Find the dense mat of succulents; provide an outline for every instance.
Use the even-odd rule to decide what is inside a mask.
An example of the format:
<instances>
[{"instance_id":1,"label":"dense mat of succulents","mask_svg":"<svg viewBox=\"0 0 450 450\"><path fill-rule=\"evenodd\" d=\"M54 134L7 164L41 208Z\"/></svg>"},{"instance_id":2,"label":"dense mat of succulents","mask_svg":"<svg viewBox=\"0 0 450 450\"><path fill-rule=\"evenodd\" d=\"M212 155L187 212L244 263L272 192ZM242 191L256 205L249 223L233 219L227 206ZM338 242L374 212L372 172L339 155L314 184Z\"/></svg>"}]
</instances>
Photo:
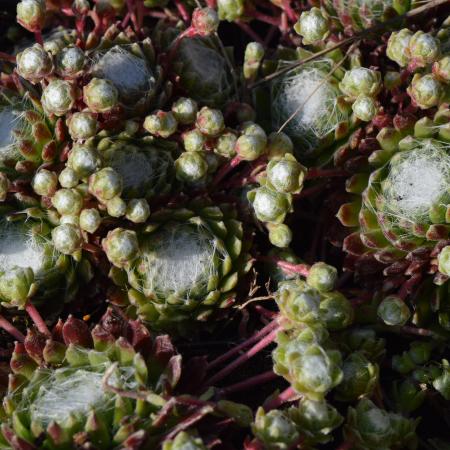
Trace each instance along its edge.
<instances>
[{"instance_id":1,"label":"dense mat of succulents","mask_svg":"<svg viewBox=\"0 0 450 450\"><path fill-rule=\"evenodd\" d=\"M450 450L450 0L46 0L0 1L0 314L0 449L257 450Z\"/></svg>"}]
</instances>

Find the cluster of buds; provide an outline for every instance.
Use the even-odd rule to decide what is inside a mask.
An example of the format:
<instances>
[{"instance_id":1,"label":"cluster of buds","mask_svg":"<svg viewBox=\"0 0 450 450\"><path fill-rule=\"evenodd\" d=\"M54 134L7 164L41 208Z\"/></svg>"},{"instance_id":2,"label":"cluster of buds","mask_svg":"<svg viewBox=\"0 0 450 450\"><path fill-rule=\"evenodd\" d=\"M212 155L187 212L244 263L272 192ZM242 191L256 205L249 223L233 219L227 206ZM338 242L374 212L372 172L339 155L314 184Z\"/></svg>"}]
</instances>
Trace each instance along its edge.
<instances>
[{"instance_id":1,"label":"cluster of buds","mask_svg":"<svg viewBox=\"0 0 450 450\"><path fill-rule=\"evenodd\" d=\"M407 67L408 71L414 74L407 91L412 100L413 104L422 109L427 109L435 107L441 103L446 101L447 96L448 84L450 81L450 61L448 56L442 55L441 44L440 40L431 33L426 33L420 30L414 33L405 28L397 32L393 32L389 39L386 53L389 58L394 61L402 67ZM419 70L421 73L413 73Z\"/></svg>"}]
</instances>

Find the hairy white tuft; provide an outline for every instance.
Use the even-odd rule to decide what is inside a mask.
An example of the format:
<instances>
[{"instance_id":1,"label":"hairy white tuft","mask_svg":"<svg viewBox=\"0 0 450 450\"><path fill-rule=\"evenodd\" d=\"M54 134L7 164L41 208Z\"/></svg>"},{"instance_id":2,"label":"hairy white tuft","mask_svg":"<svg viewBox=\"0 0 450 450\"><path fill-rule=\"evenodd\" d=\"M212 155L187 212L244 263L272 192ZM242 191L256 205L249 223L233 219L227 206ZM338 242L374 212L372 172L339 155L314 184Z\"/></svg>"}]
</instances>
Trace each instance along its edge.
<instances>
[{"instance_id":1,"label":"hairy white tuft","mask_svg":"<svg viewBox=\"0 0 450 450\"><path fill-rule=\"evenodd\" d=\"M0 110L0 162L17 155L17 150L15 147L15 137L13 132L18 126L21 119L17 112L11 108L5 108Z\"/></svg>"},{"instance_id":2,"label":"hairy white tuft","mask_svg":"<svg viewBox=\"0 0 450 450\"><path fill-rule=\"evenodd\" d=\"M434 140L417 141L417 147L410 151L399 153L390 164L388 176L381 186L380 195L386 205L388 214L394 223L400 221L407 221L412 223L429 222L428 214L433 206L438 205L447 198L450 186L450 157L443 145L435 141Z\"/></svg>"},{"instance_id":3,"label":"hairy white tuft","mask_svg":"<svg viewBox=\"0 0 450 450\"><path fill-rule=\"evenodd\" d=\"M104 375L109 366L109 362L101 365L90 367L80 367L76 368L66 367L54 370L40 369L39 377L24 389L23 395L18 407L19 409L27 409L31 415L31 419L41 423L44 427L53 421L63 425L71 415L78 417L83 417L92 409L101 412L110 410L114 404L114 395L104 390ZM134 390L138 387L135 379L135 370L131 367L117 367L107 383L118 388Z\"/></svg>"},{"instance_id":4,"label":"hairy white tuft","mask_svg":"<svg viewBox=\"0 0 450 450\"><path fill-rule=\"evenodd\" d=\"M117 89L121 97L126 101L137 96L142 96L148 93L153 87L155 83L155 79L153 73L147 64L145 60L134 55L125 48L121 46L116 46L100 56L93 68L93 73L95 76L109 80Z\"/></svg>"},{"instance_id":5,"label":"hairy white tuft","mask_svg":"<svg viewBox=\"0 0 450 450\"><path fill-rule=\"evenodd\" d=\"M35 274L39 272L43 265L44 261L44 248L31 233L26 233L20 224L8 223L0 223L0 271L9 271L14 265L23 268L28 267L32 268Z\"/></svg>"},{"instance_id":6,"label":"hairy white tuft","mask_svg":"<svg viewBox=\"0 0 450 450\"><path fill-rule=\"evenodd\" d=\"M347 119L347 115L337 107L339 91L327 78L328 72L324 67L329 66L329 61L325 60L307 65L298 70L288 72L281 81L273 86L273 115L272 124L275 129L279 129L292 115L296 113L285 128L286 133L291 137L299 139L305 146L305 152L312 150L322 138L337 128L339 123Z\"/></svg>"},{"instance_id":7,"label":"hairy white tuft","mask_svg":"<svg viewBox=\"0 0 450 450\"><path fill-rule=\"evenodd\" d=\"M142 264L143 280L146 286L153 292L162 297L173 294L189 298L191 294L204 295L207 291L207 286L211 277L218 275L217 262L216 260L219 256L215 237L203 227L189 224L170 224L160 231L152 234L141 249L143 262Z\"/></svg>"},{"instance_id":8,"label":"hairy white tuft","mask_svg":"<svg viewBox=\"0 0 450 450\"><path fill-rule=\"evenodd\" d=\"M125 196L127 194L127 190L131 190L135 193L139 193L140 197L146 195L147 186L156 185L161 178L165 176L167 170L170 162L170 159L166 153L153 148L148 148L140 150L133 146L129 146L121 150L114 152L108 163L122 178Z\"/></svg>"}]
</instances>

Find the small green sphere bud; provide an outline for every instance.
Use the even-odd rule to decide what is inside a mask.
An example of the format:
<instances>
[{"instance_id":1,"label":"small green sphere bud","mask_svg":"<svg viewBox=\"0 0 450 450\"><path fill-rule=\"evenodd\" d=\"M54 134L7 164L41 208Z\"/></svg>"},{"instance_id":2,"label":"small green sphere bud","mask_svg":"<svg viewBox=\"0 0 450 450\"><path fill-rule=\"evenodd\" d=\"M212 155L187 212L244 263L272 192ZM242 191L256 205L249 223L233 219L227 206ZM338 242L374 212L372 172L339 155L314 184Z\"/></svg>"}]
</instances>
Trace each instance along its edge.
<instances>
[{"instance_id":1,"label":"small green sphere bud","mask_svg":"<svg viewBox=\"0 0 450 450\"><path fill-rule=\"evenodd\" d=\"M268 137L267 148L268 158L270 159L278 157L283 157L286 153L293 154L293 144L289 136L282 132L278 133L273 131Z\"/></svg>"},{"instance_id":2,"label":"small green sphere bud","mask_svg":"<svg viewBox=\"0 0 450 450\"><path fill-rule=\"evenodd\" d=\"M248 193L248 198L253 206L256 217L261 221L265 222L280 223L284 222L285 215L291 210L291 199L290 195L276 192L263 186Z\"/></svg>"},{"instance_id":3,"label":"small green sphere bud","mask_svg":"<svg viewBox=\"0 0 450 450\"><path fill-rule=\"evenodd\" d=\"M106 238L102 240L102 246L109 261L115 266L119 268L124 268L131 265L138 255L139 251L139 246L136 234L134 231L128 230L121 228L116 228L108 233Z\"/></svg>"},{"instance_id":4,"label":"small green sphere bud","mask_svg":"<svg viewBox=\"0 0 450 450\"><path fill-rule=\"evenodd\" d=\"M293 237L291 229L287 225L283 224L276 224L268 223L267 227L269 231L269 240L271 244L279 248L285 248L289 247Z\"/></svg>"},{"instance_id":5,"label":"small green sphere bud","mask_svg":"<svg viewBox=\"0 0 450 450\"><path fill-rule=\"evenodd\" d=\"M194 129L183 133L182 137L184 145L186 151L191 152L195 152L202 151L206 142L205 136L197 129Z\"/></svg>"},{"instance_id":6,"label":"small green sphere bud","mask_svg":"<svg viewBox=\"0 0 450 450\"><path fill-rule=\"evenodd\" d=\"M71 168L70 167L66 167L66 168L62 170L58 178L60 185L64 188L73 188L78 185L79 181L79 178L75 171Z\"/></svg>"},{"instance_id":7,"label":"small green sphere bud","mask_svg":"<svg viewBox=\"0 0 450 450\"><path fill-rule=\"evenodd\" d=\"M368 96L376 96L381 88L381 74L377 71L362 67L358 67L350 70L345 73L343 80L339 83L339 87L341 90L350 101L354 100L361 94Z\"/></svg>"},{"instance_id":8,"label":"small green sphere bud","mask_svg":"<svg viewBox=\"0 0 450 450\"><path fill-rule=\"evenodd\" d=\"M33 178L32 183L33 190L39 195L44 196L51 196L55 193L57 186L58 182L58 178L56 173L50 171L45 169L42 169L37 172Z\"/></svg>"},{"instance_id":9,"label":"small green sphere bud","mask_svg":"<svg viewBox=\"0 0 450 450\"><path fill-rule=\"evenodd\" d=\"M10 187L10 182L7 176L2 172L0 172L0 202L4 202L6 198Z\"/></svg>"},{"instance_id":10,"label":"small green sphere bud","mask_svg":"<svg viewBox=\"0 0 450 450\"><path fill-rule=\"evenodd\" d=\"M411 64L415 67L423 67L434 62L439 58L440 52L440 41L429 33L425 33L422 31L417 31L410 39L407 51Z\"/></svg>"},{"instance_id":11,"label":"small green sphere bud","mask_svg":"<svg viewBox=\"0 0 450 450\"><path fill-rule=\"evenodd\" d=\"M93 174L89 178L89 192L97 198L102 201L110 200L121 194L123 186L123 181L121 176L111 167L106 167Z\"/></svg>"},{"instance_id":12,"label":"small green sphere bud","mask_svg":"<svg viewBox=\"0 0 450 450\"><path fill-rule=\"evenodd\" d=\"M241 129L241 134L244 135L255 135L259 136L267 142L267 136L263 128L259 125L251 121L247 121L242 124Z\"/></svg>"},{"instance_id":13,"label":"small green sphere bud","mask_svg":"<svg viewBox=\"0 0 450 450\"><path fill-rule=\"evenodd\" d=\"M450 56L446 56L441 59L433 64L432 70L434 76L437 80L447 84L450 83Z\"/></svg>"},{"instance_id":14,"label":"small green sphere bud","mask_svg":"<svg viewBox=\"0 0 450 450\"><path fill-rule=\"evenodd\" d=\"M450 276L450 246L445 246L441 251L438 256L438 268L439 272L447 276Z\"/></svg>"},{"instance_id":15,"label":"small green sphere bud","mask_svg":"<svg viewBox=\"0 0 450 450\"><path fill-rule=\"evenodd\" d=\"M308 11L303 11L294 27L294 30L303 37L303 44L308 45L326 39L330 33L330 25L328 19L320 9L315 6Z\"/></svg>"},{"instance_id":16,"label":"small green sphere bud","mask_svg":"<svg viewBox=\"0 0 450 450\"><path fill-rule=\"evenodd\" d=\"M428 109L438 105L442 96L443 96L444 90L442 83L435 79L432 74L423 75L419 74L415 74L410 85L407 89L407 91L413 102L417 106L422 109Z\"/></svg>"},{"instance_id":17,"label":"small green sphere bud","mask_svg":"<svg viewBox=\"0 0 450 450\"><path fill-rule=\"evenodd\" d=\"M69 82L64 80L52 80L44 90L41 99L44 110L48 115L53 114L57 116L62 116L72 109L76 99L73 85Z\"/></svg>"},{"instance_id":18,"label":"small green sphere bud","mask_svg":"<svg viewBox=\"0 0 450 450\"><path fill-rule=\"evenodd\" d=\"M214 152L226 158L233 158L236 154L235 148L237 137L232 131L226 131L217 138L214 150Z\"/></svg>"},{"instance_id":19,"label":"small green sphere bud","mask_svg":"<svg viewBox=\"0 0 450 450\"><path fill-rule=\"evenodd\" d=\"M77 190L73 189L68 189L64 188L57 191L52 198L52 204L57 210L60 215L77 215L81 211L83 204L83 198Z\"/></svg>"},{"instance_id":20,"label":"small green sphere bud","mask_svg":"<svg viewBox=\"0 0 450 450\"><path fill-rule=\"evenodd\" d=\"M261 43L255 42L250 42L246 47L245 51L244 60L243 70L244 78L249 81L255 80L258 74L259 69L261 65L261 62L264 56L264 48Z\"/></svg>"},{"instance_id":21,"label":"small green sphere bud","mask_svg":"<svg viewBox=\"0 0 450 450\"><path fill-rule=\"evenodd\" d=\"M143 223L147 220L150 215L150 208L148 203L146 199L131 199L128 203L126 210L126 218L134 223Z\"/></svg>"},{"instance_id":22,"label":"small green sphere bud","mask_svg":"<svg viewBox=\"0 0 450 450\"><path fill-rule=\"evenodd\" d=\"M242 160L251 161L255 160L261 156L265 152L266 148L266 139L257 134L251 135L244 134L237 139L235 147L235 151Z\"/></svg>"},{"instance_id":23,"label":"small green sphere bud","mask_svg":"<svg viewBox=\"0 0 450 450\"><path fill-rule=\"evenodd\" d=\"M12 303L22 308L27 303L28 298L32 296L35 289L34 282L34 273L32 269L28 267L24 268L15 266L5 272L0 272L0 297L3 302Z\"/></svg>"},{"instance_id":24,"label":"small green sphere bud","mask_svg":"<svg viewBox=\"0 0 450 450\"><path fill-rule=\"evenodd\" d=\"M21 25L26 29L31 32L35 32L40 31L43 27L45 22L46 14L46 5L45 0L21 0L17 5L17 22Z\"/></svg>"},{"instance_id":25,"label":"small green sphere bud","mask_svg":"<svg viewBox=\"0 0 450 450\"><path fill-rule=\"evenodd\" d=\"M321 292L328 292L334 289L338 277L338 273L336 268L323 262L319 262L312 265L310 269L307 278L307 283L312 287L316 289Z\"/></svg>"},{"instance_id":26,"label":"small green sphere bud","mask_svg":"<svg viewBox=\"0 0 450 450\"><path fill-rule=\"evenodd\" d=\"M257 411L254 424L252 426L252 431L259 441L268 449L289 449L299 438L299 433L296 424L281 410L274 409L266 413L262 407L259 407Z\"/></svg>"},{"instance_id":27,"label":"small green sphere bud","mask_svg":"<svg viewBox=\"0 0 450 450\"><path fill-rule=\"evenodd\" d=\"M75 145L72 149L69 155L67 163L68 167L74 170L78 177L83 178L87 177L94 173L101 165L101 160L99 155L96 149L83 145Z\"/></svg>"},{"instance_id":28,"label":"small green sphere bud","mask_svg":"<svg viewBox=\"0 0 450 450\"><path fill-rule=\"evenodd\" d=\"M155 113L146 117L143 125L146 130L150 133L154 135L159 137L166 138L170 136L177 131L178 124L173 113L159 110Z\"/></svg>"},{"instance_id":29,"label":"small green sphere bud","mask_svg":"<svg viewBox=\"0 0 450 450\"><path fill-rule=\"evenodd\" d=\"M85 140L95 136L97 132L98 123L96 117L92 114L88 112L75 112L71 117L67 119L67 123L69 130L70 137L74 140Z\"/></svg>"},{"instance_id":30,"label":"small green sphere bud","mask_svg":"<svg viewBox=\"0 0 450 450\"><path fill-rule=\"evenodd\" d=\"M306 168L301 165L295 158L293 155L288 154L283 157L270 160L266 168L267 178L271 187L273 187L276 191L286 193L298 193L302 188L306 172Z\"/></svg>"},{"instance_id":31,"label":"small green sphere bud","mask_svg":"<svg viewBox=\"0 0 450 450\"><path fill-rule=\"evenodd\" d=\"M45 49L40 44L34 44L33 46L29 47L17 54L16 58L17 70L20 76L33 83L36 83L40 81L51 74L53 70L53 65L51 57Z\"/></svg>"},{"instance_id":32,"label":"small green sphere bud","mask_svg":"<svg viewBox=\"0 0 450 450\"><path fill-rule=\"evenodd\" d=\"M213 9L208 7L202 8L197 8L193 11L192 16L191 25L195 30L198 35L203 36L208 36L216 32L220 23L217 12Z\"/></svg>"},{"instance_id":33,"label":"small green sphere bud","mask_svg":"<svg viewBox=\"0 0 450 450\"><path fill-rule=\"evenodd\" d=\"M83 51L79 47L75 46L63 48L56 56L56 70L59 75L63 77L76 77L82 73L84 68L85 60L85 56Z\"/></svg>"},{"instance_id":34,"label":"small green sphere bud","mask_svg":"<svg viewBox=\"0 0 450 450\"><path fill-rule=\"evenodd\" d=\"M202 152L183 152L180 156L175 162L176 175L177 179L181 181L192 182L198 181L204 178L208 171L208 165L204 155Z\"/></svg>"},{"instance_id":35,"label":"small green sphere bud","mask_svg":"<svg viewBox=\"0 0 450 450\"><path fill-rule=\"evenodd\" d=\"M403 29L398 32L393 32L390 36L388 42L386 53L388 57L402 67L405 67L409 62L409 54L408 50L411 38L413 34L409 29Z\"/></svg>"},{"instance_id":36,"label":"small green sphere bud","mask_svg":"<svg viewBox=\"0 0 450 450\"><path fill-rule=\"evenodd\" d=\"M330 292L322 293L324 297L320 304L319 313L321 320L329 330L341 330L352 324L354 317L354 311L351 303L344 295L336 291Z\"/></svg>"},{"instance_id":37,"label":"small green sphere bud","mask_svg":"<svg viewBox=\"0 0 450 450\"><path fill-rule=\"evenodd\" d=\"M219 19L227 21L232 22L239 19L244 15L245 7L245 0L218 0L217 2Z\"/></svg>"},{"instance_id":38,"label":"small green sphere bud","mask_svg":"<svg viewBox=\"0 0 450 450\"><path fill-rule=\"evenodd\" d=\"M191 124L195 122L198 110L198 105L193 99L181 97L172 105L172 112L177 122L184 125Z\"/></svg>"},{"instance_id":39,"label":"small green sphere bud","mask_svg":"<svg viewBox=\"0 0 450 450\"><path fill-rule=\"evenodd\" d=\"M106 202L107 211L110 216L118 218L124 216L126 213L127 207L126 203L123 199L118 196L115 197L107 201Z\"/></svg>"},{"instance_id":40,"label":"small green sphere bud","mask_svg":"<svg viewBox=\"0 0 450 450\"><path fill-rule=\"evenodd\" d=\"M387 297L382 301L378 307L377 313L381 320L386 324L392 326L401 326L405 324L410 319L411 313L407 305L401 298L392 295Z\"/></svg>"},{"instance_id":41,"label":"small green sphere bud","mask_svg":"<svg viewBox=\"0 0 450 450\"><path fill-rule=\"evenodd\" d=\"M202 441L201 438L199 438L192 436L186 432L183 431L178 433L174 439L165 441L163 444L162 450L207 450L207 448Z\"/></svg>"},{"instance_id":42,"label":"small green sphere bud","mask_svg":"<svg viewBox=\"0 0 450 450\"><path fill-rule=\"evenodd\" d=\"M352 105L352 109L356 117L362 121L369 122L376 116L378 108L377 108L375 100L372 97L364 95L359 95L356 99Z\"/></svg>"},{"instance_id":43,"label":"small green sphere bud","mask_svg":"<svg viewBox=\"0 0 450 450\"><path fill-rule=\"evenodd\" d=\"M79 227L79 216L77 215L65 215L60 217L59 224L69 224Z\"/></svg>"},{"instance_id":44,"label":"small green sphere bud","mask_svg":"<svg viewBox=\"0 0 450 450\"><path fill-rule=\"evenodd\" d=\"M52 240L55 247L58 251L64 254L69 255L80 249L82 244L82 238L81 233L78 227L72 224L66 223L58 226L52 230Z\"/></svg>"},{"instance_id":45,"label":"small green sphere bud","mask_svg":"<svg viewBox=\"0 0 450 450\"><path fill-rule=\"evenodd\" d=\"M97 113L104 113L109 111L118 105L118 92L115 86L108 80L96 78L93 78L83 89L83 98L90 111Z\"/></svg>"},{"instance_id":46,"label":"small green sphere bud","mask_svg":"<svg viewBox=\"0 0 450 450\"><path fill-rule=\"evenodd\" d=\"M337 397L339 400L349 402L354 401L363 396L370 396L375 388L378 381L379 369L377 365L372 363L360 352L354 352L344 362L342 370L344 375L342 382L336 388Z\"/></svg>"},{"instance_id":47,"label":"small green sphere bud","mask_svg":"<svg viewBox=\"0 0 450 450\"><path fill-rule=\"evenodd\" d=\"M100 225L102 220L100 214L98 210L94 208L88 209L83 209L80 214L79 221L80 228L85 231L92 234L96 232Z\"/></svg>"},{"instance_id":48,"label":"small green sphere bud","mask_svg":"<svg viewBox=\"0 0 450 450\"><path fill-rule=\"evenodd\" d=\"M219 135L223 130L225 126L224 122L224 118L221 111L216 109L212 109L207 107L204 107L198 112L196 122L196 127L205 135L209 137L214 137Z\"/></svg>"}]
</instances>

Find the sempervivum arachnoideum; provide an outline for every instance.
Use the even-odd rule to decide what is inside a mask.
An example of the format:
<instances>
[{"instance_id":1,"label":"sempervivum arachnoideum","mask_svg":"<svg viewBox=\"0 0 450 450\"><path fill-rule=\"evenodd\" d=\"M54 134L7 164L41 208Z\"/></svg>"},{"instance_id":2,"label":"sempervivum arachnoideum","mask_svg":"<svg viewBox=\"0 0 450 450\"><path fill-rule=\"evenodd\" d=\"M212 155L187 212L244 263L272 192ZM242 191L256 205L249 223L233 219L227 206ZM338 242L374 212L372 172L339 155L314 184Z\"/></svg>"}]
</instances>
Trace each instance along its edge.
<instances>
[{"instance_id":1,"label":"sempervivum arachnoideum","mask_svg":"<svg viewBox=\"0 0 450 450\"><path fill-rule=\"evenodd\" d=\"M398 2L390 0L386 1L378 0L345 0L339 1L325 0L321 0L320 3L328 14L329 18L337 29L343 29L348 33L352 34L366 29L375 25L379 22L383 22L396 16L404 14L412 8L411 2Z\"/></svg>"},{"instance_id":2,"label":"sempervivum arachnoideum","mask_svg":"<svg viewBox=\"0 0 450 450\"><path fill-rule=\"evenodd\" d=\"M372 119L378 112L377 96L381 88L381 78L379 72L365 67L360 67L357 58L352 58L351 68L345 69L340 66L334 67L343 57L342 51L338 50L327 55L294 68L272 81L270 91L271 111L270 126L274 131L281 130L288 134L295 146L295 156L304 161L317 159L322 153L322 163L337 145L341 145L354 128ZM269 73L277 69L284 69L300 59L311 57L314 53L302 48L295 51L288 49L280 50L276 62L268 61L263 66L263 71ZM259 88L255 95L257 104L267 102L267 94ZM259 120L264 120L264 112Z\"/></svg>"},{"instance_id":3,"label":"sempervivum arachnoideum","mask_svg":"<svg viewBox=\"0 0 450 450\"><path fill-rule=\"evenodd\" d=\"M390 291L406 280L405 276L411 278L398 293L402 298L411 293L427 272L435 273L434 282L442 285L448 278L444 262L445 251L440 263L435 259L446 245L448 238L447 208L449 175L448 170L448 108L443 104L432 119L425 117L415 122L413 130L385 127L378 133L377 140L382 149L372 152L369 158L371 165L369 171L353 175L347 182L347 191L354 196L354 201L341 206L337 215L343 225L353 228L353 232L344 239L344 249L347 253L350 265L358 270L359 263L369 258L387 266L384 271L385 277L385 288ZM414 320L419 320L416 314Z\"/></svg>"},{"instance_id":4,"label":"sempervivum arachnoideum","mask_svg":"<svg viewBox=\"0 0 450 450\"><path fill-rule=\"evenodd\" d=\"M22 213L7 214L0 219L0 298L5 305L23 307L29 296L13 295L12 287L21 285L18 272L18 279L14 282L13 272L19 269L28 270L32 276L35 289L33 293L33 302L51 302L56 299L66 301L72 300L78 291L78 287L91 279L92 275L91 265L86 258L82 258L76 263L71 256L59 252L52 243L51 231L54 227L50 222L46 221L42 211L35 210L33 216ZM8 277L8 284L3 278ZM58 308L62 306L62 301Z\"/></svg>"},{"instance_id":5,"label":"sempervivum arachnoideum","mask_svg":"<svg viewBox=\"0 0 450 450\"><path fill-rule=\"evenodd\" d=\"M105 79L111 82L117 90L119 99L127 114L133 117L147 112L150 106L157 106L163 103L170 94L170 86L166 84L162 90L162 68L156 63L157 57L151 38L147 38L141 41L131 29L121 30L116 26L111 26L99 42L94 46L94 42L90 42L86 52L91 60L89 72L95 78Z\"/></svg>"},{"instance_id":6,"label":"sempervivum arachnoideum","mask_svg":"<svg viewBox=\"0 0 450 450\"><path fill-rule=\"evenodd\" d=\"M130 448L141 448L150 441L154 446L166 429L164 425L153 425L159 411L165 404L179 377L180 356L176 354L167 336L152 336L139 321L126 321L109 310L98 324L91 331L84 322L73 317L57 324L49 338L30 329L23 343L17 343L11 359L11 371L8 392L3 401L3 412L1 429L3 445L10 445L14 448L29 448L60 449L82 447L108 449L118 446ZM145 399L126 397L127 391L147 393Z\"/></svg>"},{"instance_id":7,"label":"sempervivum arachnoideum","mask_svg":"<svg viewBox=\"0 0 450 450\"><path fill-rule=\"evenodd\" d=\"M175 59L172 63L172 69L178 78L177 85L189 96L200 103L215 108L221 108L236 95L230 68L233 58L232 53L217 42L218 39L213 36L207 37L198 36L191 38L186 38L182 39L178 46L174 55Z\"/></svg>"},{"instance_id":8,"label":"sempervivum arachnoideum","mask_svg":"<svg viewBox=\"0 0 450 450\"><path fill-rule=\"evenodd\" d=\"M149 221L136 230L117 228L109 232L103 241L103 247L109 260L114 266L111 272L114 281L127 291L129 300L140 317L162 328L173 326L179 323L180 329L194 320L205 320L221 309L228 307L234 303L235 291L242 276L249 268L249 260L247 250L250 236L245 236L242 224L236 217L236 212L231 205L215 205L207 201L200 199L190 203L184 208L160 210L151 215Z\"/></svg>"}]
</instances>

